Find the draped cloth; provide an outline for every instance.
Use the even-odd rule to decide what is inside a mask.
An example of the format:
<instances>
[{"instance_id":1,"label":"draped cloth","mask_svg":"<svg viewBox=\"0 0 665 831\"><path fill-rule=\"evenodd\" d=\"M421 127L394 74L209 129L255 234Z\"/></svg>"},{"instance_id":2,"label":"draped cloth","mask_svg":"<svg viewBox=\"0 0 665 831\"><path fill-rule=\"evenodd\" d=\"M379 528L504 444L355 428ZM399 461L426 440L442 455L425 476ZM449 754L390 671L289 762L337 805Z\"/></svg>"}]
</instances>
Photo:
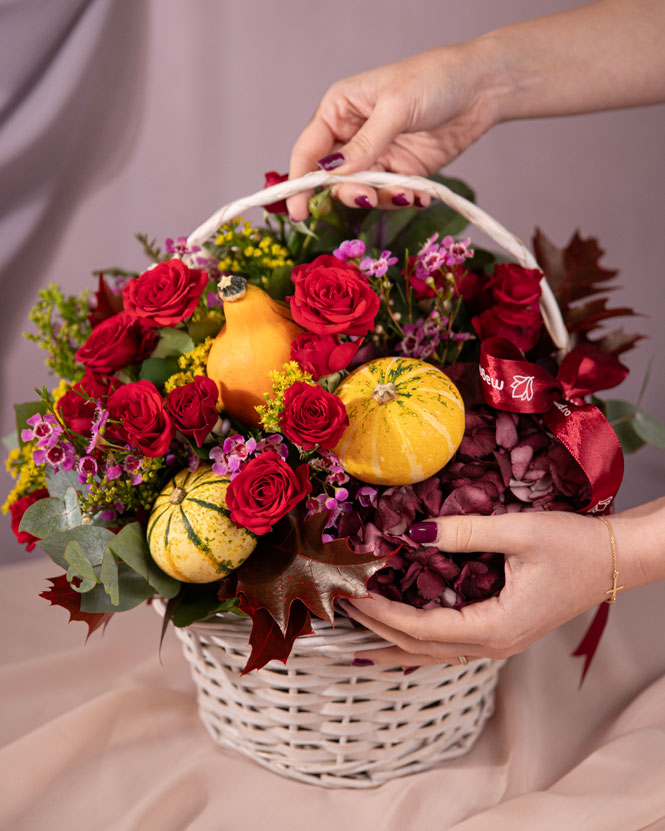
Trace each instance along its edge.
<instances>
[{"instance_id":1,"label":"draped cloth","mask_svg":"<svg viewBox=\"0 0 665 831\"><path fill-rule=\"evenodd\" d=\"M569 655L588 623L588 616L577 618L508 661L500 676L494 716L469 754L433 769L366 790L329 790L282 778L232 751L216 747L198 719L193 684L178 641L170 630L158 660L160 620L148 606L115 616L103 635L97 631L84 646L86 627L80 623L66 624L67 614L37 596L57 570L47 558L2 568L0 699L4 704L0 728L0 829L11 831L212 831L242 828L335 831L344 826L395 831L430 828L460 831L561 831L633 831L665 828L665 659L660 628L651 624L662 615L665 583L621 594L584 686L578 691L579 663Z\"/></svg>"}]
</instances>

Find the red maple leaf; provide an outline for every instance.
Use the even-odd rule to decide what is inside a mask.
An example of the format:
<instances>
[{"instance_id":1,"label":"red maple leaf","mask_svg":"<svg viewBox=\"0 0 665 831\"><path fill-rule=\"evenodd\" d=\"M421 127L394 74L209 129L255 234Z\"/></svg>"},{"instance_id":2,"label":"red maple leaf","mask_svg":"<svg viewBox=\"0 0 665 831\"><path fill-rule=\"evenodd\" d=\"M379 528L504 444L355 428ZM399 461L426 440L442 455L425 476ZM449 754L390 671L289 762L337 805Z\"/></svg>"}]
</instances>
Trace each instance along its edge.
<instances>
[{"instance_id":1,"label":"red maple leaf","mask_svg":"<svg viewBox=\"0 0 665 831\"><path fill-rule=\"evenodd\" d=\"M116 293L110 290L103 276L103 272L100 272L97 292L95 293L96 303L95 309L88 316L88 321L91 326L94 327L103 321L121 311L123 307L123 299L121 293Z\"/></svg>"},{"instance_id":2,"label":"red maple leaf","mask_svg":"<svg viewBox=\"0 0 665 831\"><path fill-rule=\"evenodd\" d=\"M363 597L367 595L367 582L372 575L383 567L392 554L378 558L373 553L359 554L351 549L346 538L323 543L322 536L328 516L326 511L305 520L302 511L293 511L277 525L272 533L262 536L254 552L236 572L237 584L227 584L223 590L225 596L232 590L240 599L240 607L253 619L251 636L252 652L244 671L262 666L274 657L285 662L296 637L310 630L309 612L334 624L333 600L337 597Z\"/></svg>"},{"instance_id":3,"label":"red maple leaf","mask_svg":"<svg viewBox=\"0 0 665 831\"><path fill-rule=\"evenodd\" d=\"M86 637L86 641L94 631L101 626L105 628L114 613L91 613L81 612L80 607L81 595L73 589L67 579L65 573L57 577L48 579L52 585L38 595L50 601L51 605L64 607L69 613L71 621L84 621L88 626L88 633Z\"/></svg>"}]
</instances>

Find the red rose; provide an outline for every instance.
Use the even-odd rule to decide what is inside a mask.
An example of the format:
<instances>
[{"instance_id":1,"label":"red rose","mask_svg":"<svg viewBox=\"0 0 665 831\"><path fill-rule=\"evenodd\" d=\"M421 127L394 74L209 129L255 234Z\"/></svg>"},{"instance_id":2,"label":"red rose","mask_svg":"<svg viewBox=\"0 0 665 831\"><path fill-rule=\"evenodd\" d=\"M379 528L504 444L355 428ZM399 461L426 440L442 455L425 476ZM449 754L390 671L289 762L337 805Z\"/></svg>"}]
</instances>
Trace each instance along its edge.
<instances>
[{"instance_id":1,"label":"red rose","mask_svg":"<svg viewBox=\"0 0 665 831\"><path fill-rule=\"evenodd\" d=\"M143 322L132 317L124 311L101 322L94 328L86 341L77 351L76 360L84 365L87 372L95 372L110 374L133 363L139 363L151 353L157 344L158 336L156 332L146 327Z\"/></svg>"},{"instance_id":2,"label":"red rose","mask_svg":"<svg viewBox=\"0 0 665 831\"><path fill-rule=\"evenodd\" d=\"M132 317L141 318L146 325L154 327L173 326L192 315L209 280L208 276L205 272L189 269L179 258L158 264L129 282L123 291L124 308Z\"/></svg>"},{"instance_id":3,"label":"red rose","mask_svg":"<svg viewBox=\"0 0 665 831\"><path fill-rule=\"evenodd\" d=\"M56 408L65 425L74 432L84 435L90 433L97 400L101 400L103 404L110 393L122 383L114 377L95 373L87 373L80 381L73 385L71 389L57 402Z\"/></svg>"},{"instance_id":4,"label":"red rose","mask_svg":"<svg viewBox=\"0 0 665 831\"><path fill-rule=\"evenodd\" d=\"M167 396L165 402L166 409L181 432L194 438L197 446L201 448L205 439L217 422L219 417L216 407L218 396L218 391L216 383L206 376L196 376L193 382L173 389Z\"/></svg>"},{"instance_id":5,"label":"red rose","mask_svg":"<svg viewBox=\"0 0 665 831\"><path fill-rule=\"evenodd\" d=\"M529 351L538 342L542 323L542 319L538 310L513 308L509 306L497 305L486 310L472 319L472 325L481 340L496 336L505 338L513 343L524 352Z\"/></svg>"},{"instance_id":6,"label":"red rose","mask_svg":"<svg viewBox=\"0 0 665 831\"><path fill-rule=\"evenodd\" d=\"M269 532L274 524L290 511L311 492L311 483L308 477L308 465L304 464L293 470L274 451L267 451L245 463L241 471L229 484L226 494L227 505L231 512L232 521L256 534L263 534Z\"/></svg>"},{"instance_id":7,"label":"red rose","mask_svg":"<svg viewBox=\"0 0 665 831\"><path fill-rule=\"evenodd\" d=\"M380 305L380 300L358 268L331 255L320 255L312 263L294 267L291 278L295 285L294 295L289 298L293 318L298 324L311 331L320 334L342 334L363 336L374 327L374 320Z\"/></svg>"},{"instance_id":8,"label":"red rose","mask_svg":"<svg viewBox=\"0 0 665 831\"><path fill-rule=\"evenodd\" d=\"M304 332L291 343L291 358L299 363L302 368L316 379L347 368L362 343L362 338L355 341L340 342L338 336L330 335L319 336L311 332Z\"/></svg>"},{"instance_id":9,"label":"red rose","mask_svg":"<svg viewBox=\"0 0 665 831\"><path fill-rule=\"evenodd\" d=\"M541 294L540 283L542 276L541 272L531 269L527 269L515 264L503 263L496 266L487 286L487 290L491 292L494 300L498 304L538 310L538 302Z\"/></svg>"},{"instance_id":10,"label":"red rose","mask_svg":"<svg viewBox=\"0 0 665 831\"><path fill-rule=\"evenodd\" d=\"M19 528L21 520L28 507L35 502L41 499L49 497L49 493L47 489L39 489L28 494L17 500L10 506L11 518L11 528L20 544L26 544L26 551L32 551L38 538L27 532L20 532Z\"/></svg>"},{"instance_id":11,"label":"red rose","mask_svg":"<svg viewBox=\"0 0 665 831\"><path fill-rule=\"evenodd\" d=\"M289 177L288 174L280 174L275 171L265 173L264 189L265 188L287 181ZM286 200L282 200L267 205L263 208L270 213L283 214L287 214L287 209Z\"/></svg>"},{"instance_id":12,"label":"red rose","mask_svg":"<svg viewBox=\"0 0 665 831\"><path fill-rule=\"evenodd\" d=\"M318 445L323 449L331 449L337 444L349 423L345 406L341 399L317 385L311 385L304 382L296 382L286 390L284 397L284 410L280 419L282 431L287 438L299 447L311 449Z\"/></svg>"},{"instance_id":13,"label":"red rose","mask_svg":"<svg viewBox=\"0 0 665 831\"><path fill-rule=\"evenodd\" d=\"M139 449L145 456L158 457L165 454L173 438L175 430L172 420L165 409L162 397L152 382L144 380L123 385L110 395L107 404L110 419L106 431L106 438L121 443L129 442L133 446ZM113 424L112 420L121 422Z\"/></svg>"}]
</instances>

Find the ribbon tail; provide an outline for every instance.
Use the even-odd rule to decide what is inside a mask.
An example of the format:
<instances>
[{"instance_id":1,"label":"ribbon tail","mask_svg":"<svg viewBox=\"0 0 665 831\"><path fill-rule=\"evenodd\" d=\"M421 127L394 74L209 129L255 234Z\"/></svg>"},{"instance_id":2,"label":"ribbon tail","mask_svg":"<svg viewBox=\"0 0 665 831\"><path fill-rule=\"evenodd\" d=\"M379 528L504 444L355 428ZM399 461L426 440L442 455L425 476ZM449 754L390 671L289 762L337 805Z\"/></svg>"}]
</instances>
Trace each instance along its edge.
<instances>
[{"instance_id":1,"label":"ribbon tail","mask_svg":"<svg viewBox=\"0 0 665 831\"><path fill-rule=\"evenodd\" d=\"M585 661L579 685L579 689L582 687L585 677L589 669L607 622L609 613L609 603L603 602L599 606L593 619L582 640L576 649L571 655L575 657L585 657Z\"/></svg>"}]
</instances>

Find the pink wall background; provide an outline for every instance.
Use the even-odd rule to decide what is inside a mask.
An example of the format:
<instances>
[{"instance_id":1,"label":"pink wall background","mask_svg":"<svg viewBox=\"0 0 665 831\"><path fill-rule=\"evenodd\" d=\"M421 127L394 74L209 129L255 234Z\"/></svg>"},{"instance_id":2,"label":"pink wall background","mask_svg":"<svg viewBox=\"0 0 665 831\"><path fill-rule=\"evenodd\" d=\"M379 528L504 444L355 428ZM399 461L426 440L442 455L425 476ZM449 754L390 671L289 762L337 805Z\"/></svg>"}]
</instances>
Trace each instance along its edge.
<instances>
[{"instance_id":1,"label":"pink wall background","mask_svg":"<svg viewBox=\"0 0 665 831\"><path fill-rule=\"evenodd\" d=\"M299 0L228 2L221 0L136 0L132 4L98 0L26 0L4 4L0 12L0 257L3 296L0 331L3 357L1 427L3 435L13 430L12 402L32 399L32 388L47 381L40 351L20 337L38 288L56 280L72 291L93 285L92 269L114 265L141 267L145 262L132 234L142 230L159 239L188 233L221 204L261 188L264 170L287 168L291 145L328 85L339 78L441 44L467 39L509 22L580 5L562 0L466 0L462 3L445 0L338 0L330 5ZM626 357L632 375L612 396L635 401L649 357L655 356L652 380L642 406L664 419L665 389L661 357L665 350L665 246L662 199L665 183L665 106L510 124L495 129L447 169L476 188L478 203L528 243L536 225L561 245L577 230L597 237L607 253L602 264L621 269L621 287L612 302L632 305L649 316L626 324L651 336ZM620 505L628 507L665 492L665 452L645 448L629 458ZM7 520L1 526L0 560L28 557L16 543Z\"/></svg>"}]
</instances>

